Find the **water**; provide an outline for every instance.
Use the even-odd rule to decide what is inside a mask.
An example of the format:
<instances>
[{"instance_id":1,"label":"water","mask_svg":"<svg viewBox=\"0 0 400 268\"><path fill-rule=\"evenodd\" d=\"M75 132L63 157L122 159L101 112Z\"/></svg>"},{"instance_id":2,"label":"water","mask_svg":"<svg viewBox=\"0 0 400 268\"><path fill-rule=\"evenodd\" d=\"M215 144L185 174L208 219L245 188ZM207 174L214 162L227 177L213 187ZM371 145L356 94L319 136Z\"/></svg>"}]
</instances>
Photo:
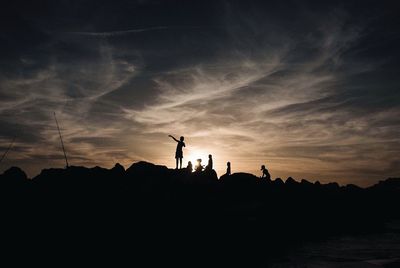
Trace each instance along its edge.
<instances>
[{"instance_id":1,"label":"water","mask_svg":"<svg viewBox=\"0 0 400 268\"><path fill-rule=\"evenodd\" d=\"M290 268L288 267L305 268L323 267L332 268L359 268L396 267L400 267L400 221L388 224L388 229L383 233L358 236L346 236L334 238L323 242L316 242L304 244L303 246L292 251L285 260L280 261L272 265L273 268Z\"/></svg>"}]
</instances>

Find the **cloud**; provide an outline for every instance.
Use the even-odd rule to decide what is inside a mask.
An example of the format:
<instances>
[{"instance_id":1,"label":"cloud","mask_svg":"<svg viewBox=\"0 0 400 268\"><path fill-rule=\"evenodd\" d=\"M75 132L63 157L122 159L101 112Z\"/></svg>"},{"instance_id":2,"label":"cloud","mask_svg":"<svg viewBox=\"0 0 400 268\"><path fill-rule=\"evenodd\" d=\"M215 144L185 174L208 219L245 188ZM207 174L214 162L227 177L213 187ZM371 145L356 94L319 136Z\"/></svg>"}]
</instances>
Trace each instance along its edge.
<instances>
[{"instance_id":1,"label":"cloud","mask_svg":"<svg viewBox=\"0 0 400 268\"><path fill-rule=\"evenodd\" d=\"M99 6L99 11L70 21L68 11L77 11L64 2L66 12L56 9L61 19L50 16L34 19L26 12L22 15L33 22L21 24L21 33L30 32L35 42L31 48L23 43L23 35L5 34L3 39L16 44L7 57L1 60L0 93L0 145L3 149L13 135L17 135L17 144L7 163L26 166L31 175L46 166L63 165L58 136L52 115L57 112L68 154L73 164L112 166L117 161L127 164L141 159L173 166L174 143L168 140L167 134L184 135L187 141L186 153L209 152L213 154L218 171L223 170L228 159L236 170L258 173L260 164L266 164L274 177L297 176L323 180L333 179L345 182L369 183L388 174L398 175L393 165L399 161L399 101L396 54L386 54L373 39L379 30L390 31L377 22L376 17L383 18L378 8L373 17L360 14L351 7L333 4L326 7L294 1L291 8L273 3L259 4L220 3L196 6L196 13L189 6L182 15L177 8L168 4L140 3L142 15L130 7L113 6L118 15L104 22L110 11ZM169 12L152 16L159 4ZM77 9L86 10L86 5Z\"/></svg>"},{"instance_id":2,"label":"cloud","mask_svg":"<svg viewBox=\"0 0 400 268\"><path fill-rule=\"evenodd\" d=\"M175 30L199 29L201 27L188 27L180 26L182 27L172 26L159 26L155 27L151 27L138 29L122 30L117 30L106 32L68 32L65 34L80 35L87 36L110 37L127 35L132 34L137 34L151 31L170 30L170 29Z\"/></svg>"}]
</instances>

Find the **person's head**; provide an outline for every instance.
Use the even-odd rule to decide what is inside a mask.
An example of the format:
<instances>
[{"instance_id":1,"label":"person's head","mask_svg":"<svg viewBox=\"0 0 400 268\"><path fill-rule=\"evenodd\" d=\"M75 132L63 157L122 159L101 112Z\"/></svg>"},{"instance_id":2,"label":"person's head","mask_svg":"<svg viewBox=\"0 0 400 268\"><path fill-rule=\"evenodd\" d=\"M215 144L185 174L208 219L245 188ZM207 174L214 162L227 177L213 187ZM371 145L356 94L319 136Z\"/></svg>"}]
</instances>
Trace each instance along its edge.
<instances>
[{"instance_id":1,"label":"person's head","mask_svg":"<svg viewBox=\"0 0 400 268\"><path fill-rule=\"evenodd\" d=\"M191 161L188 161L188 166L192 166L192 165Z\"/></svg>"},{"instance_id":2,"label":"person's head","mask_svg":"<svg viewBox=\"0 0 400 268\"><path fill-rule=\"evenodd\" d=\"M213 158L212 157L211 153L210 155L209 153L209 159Z\"/></svg>"},{"instance_id":3,"label":"person's head","mask_svg":"<svg viewBox=\"0 0 400 268\"><path fill-rule=\"evenodd\" d=\"M180 138L180 141L184 142L182 141L184 141L184 137L182 135Z\"/></svg>"},{"instance_id":4,"label":"person's head","mask_svg":"<svg viewBox=\"0 0 400 268\"><path fill-rule=\"evenodd\" d=\"M229 162L227 162L227 166L229 166L230 168L231 163Z\"/></svg>"},{"instance_id":5,"label":"person's head","mask_svg":"<svg viewBox=\"0 0 400 268\"><path fill-rule=\"evenodd\" d=\"M265 165L262 165L261 168L261 170L265 170Z\"/></svg>"}]
</instances>

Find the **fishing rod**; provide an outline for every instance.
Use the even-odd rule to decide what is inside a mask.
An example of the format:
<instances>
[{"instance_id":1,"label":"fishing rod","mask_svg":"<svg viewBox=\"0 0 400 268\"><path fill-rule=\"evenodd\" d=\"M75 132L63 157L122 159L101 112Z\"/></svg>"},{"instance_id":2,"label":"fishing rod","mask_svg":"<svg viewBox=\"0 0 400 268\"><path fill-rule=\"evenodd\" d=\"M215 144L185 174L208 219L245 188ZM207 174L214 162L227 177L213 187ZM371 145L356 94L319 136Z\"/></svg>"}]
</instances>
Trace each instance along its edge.
<instances>
[{"instance_id":1,"label":"fishing rod","mask_svg":"<svg viewBox=\"0 0 400 268\"><path fill-rule=\"evenodd\" d=\"M15 141L16 137L14 136L6 151L5 151L0 160L0 165L1 163L8 153L12 147Z\"/></svg>"},{"instance_id":2,"label":"fishing rod","mask_svg":"<svg viewBox=\"0 0 400 268\"><path fill-rule=\"evenodd\" d=\"M66 163L66 167L68 168L69 166L67 157L63 141L61 133L58 122L56 117L56 113L54 111L54 116L55 120L59 135L63 151Z\"/></svg>"}]
</instances>

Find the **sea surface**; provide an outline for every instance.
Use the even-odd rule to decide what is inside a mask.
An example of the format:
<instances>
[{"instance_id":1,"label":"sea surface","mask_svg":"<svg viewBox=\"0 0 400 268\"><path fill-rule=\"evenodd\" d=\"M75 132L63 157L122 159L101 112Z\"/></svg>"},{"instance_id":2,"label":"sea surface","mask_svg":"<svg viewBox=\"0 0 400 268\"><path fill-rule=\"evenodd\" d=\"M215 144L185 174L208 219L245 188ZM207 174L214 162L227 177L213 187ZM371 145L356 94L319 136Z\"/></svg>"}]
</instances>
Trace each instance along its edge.
<instances>
[{"instance_id":1,"label":"sea surface","mask_svg":"<svg viewBox=\"0 0 400 268\"><path fill-rule=\"evenodd\" d=\"M334 267L347 268L375 268L379 267L392 268L396 267L400 268L400 221L387 223L387 227L384 232L366 235L348 236L343 236L329 239L322 242L311 242L297 248L290 252L287 257L269 266L275 268L304 268L325 267L330 268Z\"/></svg>"}]
</instances>

